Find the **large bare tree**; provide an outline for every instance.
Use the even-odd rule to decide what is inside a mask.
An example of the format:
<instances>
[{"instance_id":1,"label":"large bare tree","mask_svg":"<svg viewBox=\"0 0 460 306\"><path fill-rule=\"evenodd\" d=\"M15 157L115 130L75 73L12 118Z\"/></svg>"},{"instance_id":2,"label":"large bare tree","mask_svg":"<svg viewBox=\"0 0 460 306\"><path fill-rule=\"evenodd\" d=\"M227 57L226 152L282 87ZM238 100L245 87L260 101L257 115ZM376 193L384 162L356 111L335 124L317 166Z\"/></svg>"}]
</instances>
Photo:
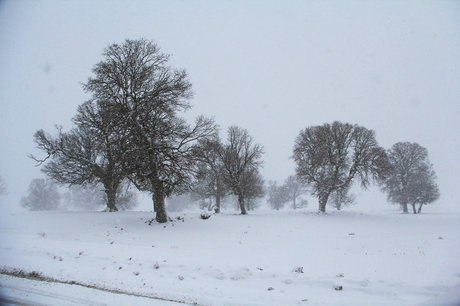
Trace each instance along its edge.
<instances>
[{"instance_id":1,"label":"large bare tree","mask_svg":"<svg viewBox=\"0 0 460 306\"><path fill-rule=\"evenodd\" d=\"M245 202L245 189L249 188L245 184L249 174L253 171L256 171L262 164L261 158L263 153L263 149L261 145L255 143L253 139L249 134L247 130L234 126L228 128L227 143L223 145L221 150L219 152L219 156L223 164L223 177L225 182L229 187L234 195L238 196L238 203L242 214L247 214Z\"/></svg>"},{"instance_id":2,"label":"large bare tree","mask_svg":"<svg viewBox=\"0 0 460 306\"><path fill-rule=\"evenodd\" d=\"M433 165L429 161L427 149L421 146L417 143L403 142L397 142L388 152L389 160L392 167L392 174L384 181L383 188L387 195L389 201L400 204L404 213L408 213L408 203L412 206L413 213L420 213L423 205L430 203L438 199L440 195L438 187L435 182L436 175L433 169ZM416 209L416 204L419 204L418 209Z\"/></svg>"},{"instance_id":3,"label":"large bare tree","mask_svg":"<svg viewBox=\"0 0 460 306\"><path fill-rule=\"evenodd\" d=\"M148 40L141 39L137 40L127 40L122 44L112 44L103 51L103 60L94 66L93 75L87 82L84 87L97 100L106 102L113 115L129 136L129 144L125 149L129 152L128 169L130 180L140 189L151 193L157 222L168 222L165 207L165 197L176 191L189 187L196 164L195 147L198 141L215 133L214 124L212 120L200 116L192 126L178 115L192 106L189 102L193 95L190 82L186 71L171 68L168 64L170 56L162 53L157 45Z\"/></svg>"},{"instance_id":4,"label":"large bare tree","mask_svg":"<svg viewBox=\"0 0 460 306\"><path fill-rule=\"evenodd\" d=\"M389 171L388 159L384 149L378 146L374 131L355 125L335 121L331 124L309 127L301 131L295 141L293 157L296 163L296 173L299 181L312 187L312 194L319 199L319 212L325 213L327 203L330 196L335 193L339 193L343 197L345 192L349 189L354 180L358 179L364 188L374 179L382 179Z\"/></svg>"}]
</instances>

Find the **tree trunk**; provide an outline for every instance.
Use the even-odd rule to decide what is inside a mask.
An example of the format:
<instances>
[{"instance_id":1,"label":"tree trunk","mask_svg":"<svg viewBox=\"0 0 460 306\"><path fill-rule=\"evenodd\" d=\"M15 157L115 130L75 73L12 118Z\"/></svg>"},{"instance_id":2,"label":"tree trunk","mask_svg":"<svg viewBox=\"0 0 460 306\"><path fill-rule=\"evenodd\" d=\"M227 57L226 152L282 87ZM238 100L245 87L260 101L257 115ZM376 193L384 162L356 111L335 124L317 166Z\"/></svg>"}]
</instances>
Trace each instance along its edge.
<instances>
[{"instance_id":1,"label":"tree trunk","mask_svg":"<svg viewBox=\"0 0 460 306\"><path fill-rule=\"evenodd\" d=\"M411 205L413 209L413 213L416 214L417 213L416 210L415 203L412 203Z\"/></svg>"},{"instance_id":2,"label":"tree trunk","mask_svg":"<svg viewBox=\"0 0 460 306\"><path fill-rule=\"evenodd\" d=\"M403 214L404 212L405 214L408 213L408 208L407 203L403 203L402 206L403 210Z\"/></svg>"},{"instance_id":3,"label":"tree trunk","mask_svg":"<svg viewBox=\"0 0 460 306\"><path fill-rule=\"evenodd\" d=\"M220 201L221 203L221 198L219 193L217 193L216 196L216 205L215 210L214 208L215 213L220 213L220 208L221 204Z\"/></svg>"},{"instance_id":4,"label":"tree trunk","mask_svg":"<svg viewBox=\"0 0 460 306\"><path fill-rule=\"evenodd\" d=\"M326 205L328 200L329 194L326 194L319 196L319 213L325 213L326 211Z\"/></svg>"},{"instance_id":5,"label":"tree trunk","mask_svg":"<svg viewBox=\"0 0 460 306\"><path fill-rule=\"evenodd\" d=\"M420 215L422 208L423 204L421 203L420 202L417 213L419 213Z\"/></svg>"},{"instance_id":6,"label":"tree trunk","mask_svg":"<svg viewBox=\"0 0 460 306\"><path fill-rule=\"evenodd\" d=\"M216 191L215 198L216 202L215 213L220 213L221 201L221 188L220 181L221 180L217 179L216 187Z\"/></svg>"},{"instance_id":7,"label":"tree trunk","mask_svg":"<svg viewBox=\"0 0 460 306\"><path fill-rule=\"evenodd\" d=\"M238 195L238 200L241 212L242 215L246 215L247 213L245 206L244 199L243 195L240 192Z\"/></svg>"},{"instance_id":8,"label":"tree trunk","mask_svg":"<svg viewBox=\"0 0 460 306\"><path fill-rule=\"evenodd\" d=\"M163 182L157 179L154 183L153 185L154 197L154 209L156 213L156 221L160 223L166 223L167 221L167 216L165 208L165 197L163 185Z\"/></svg>"},{"instance_id":9,"label":"tree trunk","mask_svg":"<svg viewBox=\"0 0 460 306\"><path fill-rule=\"evenodd\" d=\"M155 193L152 193L152 197L153 207L154 212L156 213L157 211L155 199Z\"/></svg>"},{"instance_id":10,"label":"tree trunk","mask_svg":"<svg viewBox=\"0 0 460 306\"><path fill-rule=\"evenodd\" d=\"M293 209L296 210L296 198L294 195L293 200Z\"/></svg>"},{"instance_id":11,"label":"tree trunk","mask_svg":"<svg viewBox=\"0 0 460 306\"><path fill-rule=\"evenodd\" d=\"M114 212L118 211L117 207L116 206L116 189L109 187L105 187L105 191L107 198L107 210L110 212Z\"/></svg>"}]
</instances>

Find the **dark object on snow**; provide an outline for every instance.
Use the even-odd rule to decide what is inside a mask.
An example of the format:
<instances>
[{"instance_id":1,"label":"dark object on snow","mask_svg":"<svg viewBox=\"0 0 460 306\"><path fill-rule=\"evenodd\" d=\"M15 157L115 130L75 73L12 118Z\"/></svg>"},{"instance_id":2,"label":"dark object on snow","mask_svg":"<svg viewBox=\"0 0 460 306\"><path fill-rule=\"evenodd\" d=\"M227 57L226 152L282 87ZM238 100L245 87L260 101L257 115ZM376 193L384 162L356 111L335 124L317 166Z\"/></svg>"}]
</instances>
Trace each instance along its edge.
<instances>
[{"instance_id":1,"label":"dark object on snow","mask_svg":"<svg viewBox=\"0 0 460 306\"><path fill-rule=\"evenodd\" d=\"M337 291L339 291L343 290L343 286L339 285L340 286L336 286L333 288Z\"/></svg>"},{"instance_id":2,"label":"dark object on snow","mask_svg":"<svg viewBox=\"0 0 460 306\"><path fill-rule=\"evenodd\" d=\"M270 287L266 290L271 291L275 290L274 289L273 287Z\"/></svg>"},{"instance_id":3,"label":"dark object on snow","mask_svg":"<svg viewBox=\"0 0 460 306\"><path fill-rule=\"evenodd\" d=\"M211 214L203 212L203 213L200 214L200 218L204 220L206 220L210 218L211 216Z\"/></svg>"},{"instance_id":4,"label":"dark object on snow","mask_svg":"<svg viewBox=\"0 0 460 306\"><path fill-rule=\"evenodd\" d=\"M292 271L294 272L299 273L305 273L303 271L303 267L300 266L296 268Z\"/></svg>"},{"instance_id":5,"label":"dark object on snow","mask_svg":"<svg viewBox=\"0 0 460 306\"><path fill-rule=\"evenodd\" d=\"M344 274L342 273L338 274L335 276L338 278L343 278L344 276Z\"/></svg>"}]
</instances>

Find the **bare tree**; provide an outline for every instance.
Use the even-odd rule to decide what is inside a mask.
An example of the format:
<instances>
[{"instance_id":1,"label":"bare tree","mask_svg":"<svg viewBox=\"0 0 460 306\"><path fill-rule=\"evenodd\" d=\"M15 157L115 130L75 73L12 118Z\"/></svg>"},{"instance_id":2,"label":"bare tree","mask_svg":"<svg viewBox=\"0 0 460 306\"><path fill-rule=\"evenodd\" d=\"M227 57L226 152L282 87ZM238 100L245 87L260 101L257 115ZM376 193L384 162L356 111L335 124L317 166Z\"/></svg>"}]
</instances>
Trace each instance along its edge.
<instances>
[{"instance_id":1,"label":"bare tree","mask_svg":"<svg viewBox=\"0 0 460 306\"><path fill-rule=\"evenodd\" d=\"M305 194L307 191L294 175L290 175L285 181L284 184L286 191L288 199L288 200L292 201L292 206L294 210L299 207L298 206L297 202L296 204L297 199L300 195Z\"/></svg>"},{"instance_id":2,"label":"bare tree","mask_svg":"<svg viewBox=\"0 0 460 306\"><path fill-rule=\"evenodd\" d=\"M105 101L94 99L80 105L73 121L76 127L68 132L63 132L62 128L58 128L58 135L53 137L41 130L35 132L34 139L39 148L47 154L44 158L31 157L40 165L44 164L42 171L57 182L71 186L76 185L86 186L93 184L103 184L107 200L107 207L109 211L117 211L116 200L121 182L127 177L125 162L130 151L122 149L129 140L126 134L117 123L118 121L107 107Z\"/></svg>"},{"instance_id":3,"label":"bare tree","mask_svg":"<svg viewBox=\"0 0 460 306\"><path fill-rule=\"evenodd\" d=\"M246 210L254 210L258 205L257 199L259 199L265 196L264 181L258 169L253 169L250 171L245 172L242 178L242 182L241 182L244 201L246 206Z\"/></svg>"},{"instance_id":4,"label":"bare tree","mask_svg":"<svg viewBox=\"0 0 460 306\"><path fill-rule=\"evenodd\" d=\"M263 149L261 145L255 143L252 137L248 134L247 130L234 126L233 126L228 129L227 143L223 145L221 150L219 152L219 156L223 164L223 177L226 184L231 190L234 195L238 197L238 201L241 212L241 214L247 214L245 202L244 189L245 187L244 182L245 176L249 173L258 169L262 163L261 158L263 153Z\"/></svg>"},{"instance_id":5,"label":"bare tree","mask_svg":"<svg viewBox=\"0 0 460 306\"><path fill-rule=\"evenodd\" d=\"M285 204L290 200L289 198L288 191L286 187L286 185L278 185L275 181L271 181L269 182L268 191L268 202L270 205L272 209L274 209L278 210L284 207Z\"/></svg>"},{"instance_id":6,"label":"bare tree","mask_svg":"<svg viewBox=\"0 0 460 306\"><path fill-rule=\"evenodd\" d=\"M355 200L355 196L354 195L349 193L349 188L347 189L341 189L336 191L331 194L330 198L330 202L331 206L332 206L338 210L340 210L344 206L352 205L353 204Z\"/></svg>"},{"instance_id":7,"label":"bare tree","mask_svg":"<svg viewBox=\"0 0 460 306\"><path fill-rule=\"evenodd\" d=\"M388 159L383 148L378 147L374 131L355 125L337 122L331 124L309 127L301 131L295 142L293 157L296 163L296 174L300 181L312 187L313 193L319 200L319 212L325 213L326 205L331 194L338 192L342 197L352 184L354 179L358 179L364 188L373 180L377 180L382 178L389 172Z\"/></svg>"},{"instance_id":8,"label":"bare tree","mask_svg":"<svg viewBox=\"0 0 460 306\"><path fill-rule=\"evenodd\" d=\"M440 195L438 187L435 182L436 175L433 169L433 165L429 161L427 149L421 146L417 143L403 142L397 142L388 152L389 160L393 170L391 175L383 182L383 189L387 194L388 200L394 203L400 203L404 213L408 213L408 204L412 205L413 213L420 213L423 205L430 203L438 199ZM420 205L416 210L416 204Z\"/></svg>"},{"instance_id":9,"label":"bare tree","mask_svg":"<svg viewBox=\"0 0 460 306\"><path fill-rule=\"evenodd\" d=\"M32 180L28 188L28 192L27 196L23 197L20 202L22 206L31 210L55 210L59 208L61 196L56 185L52 180L48 179L37 179Z\"/></svg>"},{"instance_id":10,"label":"bare tree","mask_svg":"<svg viewBox=\"0 0 460 306\"><path fill-rule=\"evenodd\" d=\"M298 180L295 176L291 175L285 181L283 185L279 185L274 181L269 182L268 191L269 196L268 201L272 209L278 210L284 207L287 202L292 202L292 208L296 209L302 206L307 205L308 201L307 200L297 201L300 195L304 194L308 191L304 187Z\"/></svg>"},{"instance_id":11,"label":"bare tree","mask_svg":"<svg viewBox=\"0 0 460 306\"><path fill-rule=\"evenodd\" d=\"M219 156L219 151L223 149L219 139L216 134L216 137L200 141L196 154L199 160L198 164L198 168L192 188L193 197L199 200L203 203L209 203L208 208L209 210L214 209L215 213L219 213L221 209L221 201L228 193L228 188L222 179L224 166ZM212 198L214 199L214 203L207 200Z\"/></svg>"},{"instance_id":12,"label":"bare tree","mask_svg":"<svg viewBox=\"0 0 460 306\"><path fill-rule=\"evenodd\" d=\"M199 140L214 134L215 130L213 121L200 116L192 126L177 115L190 107L189 101L192 97L191 83L185 70L176 70L168 66L169 55L161 53L159 47L151 41L140 39L138 40L127 40L122 44L113 44L105 49L102 61L95 65L93 70L94 76L87 81L85 88L96 99L106 102L113 115L129 136L130 144L125 147L125 152L129 152L128 170L130 179L138 189L152 193L157 222L168 222L165 207L165 197L190 187L191 179L195 172L197 158L194 154L194 148Z\"/></svg>"}]
</instances>

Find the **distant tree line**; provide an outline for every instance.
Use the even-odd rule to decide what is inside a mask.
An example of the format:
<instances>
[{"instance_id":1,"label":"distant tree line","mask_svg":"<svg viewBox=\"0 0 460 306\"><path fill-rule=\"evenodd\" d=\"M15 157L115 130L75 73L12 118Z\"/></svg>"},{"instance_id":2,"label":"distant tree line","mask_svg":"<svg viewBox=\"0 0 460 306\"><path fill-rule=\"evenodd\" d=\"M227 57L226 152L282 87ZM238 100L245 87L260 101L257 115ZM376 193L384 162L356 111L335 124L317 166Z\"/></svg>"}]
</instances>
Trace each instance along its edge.
<instances>
[{"instance_id":1,"label":"distant tree line","mask_svg":"<svg viewBox=\"0 0 460 306\"><path fill-rule=\"evenodd\" d=\"M408 204L412 206L414 212L420 212L423 205L439 198L438 188L434 182L435 174L425 149L417 144L399 143L387 152L377 144L374 131L355 125L338 122L304 128L295 140L293 159L296 164L296 175L290 177L280 186L271 181L266 191L260 171L262 163L263 147L255 142L246 129L235 126L228 128L225 142L220 139L216 124L212 119L199 116L194 123L188 123L180 115L191 107L192 87L186 70L169 67L170 55L162 53L157 45L150 41L139 39L111 45L104 50L102 60L93 67L93 75L82 85L91 98L79 106L70 131L64 131L59 126L55 137L40 129L33 137L39 149L45 152L45 157L31 156L49 178L61 184L86 188L99 188L104 192L107 211L117 211L122 205L123 189L131 184L141 191L150 193L157 222L168 222L164 198L187 192L218 213L223 199L230 195L235 196L241 215L256 207L256 199L268 194L268 201L275 210L290 202L293 210L307 204L300 196L308 191L319 200L319 212L325 213L328 202L338 209L354 200L349 191L356 180L365 188L371 183L378 183L387 194L390 201L401 204L406 213Z\"/></svg>"},{"instance_id":2,"label":"distant tree line","mask_svg":"<svg viewBox=\"0 0 460 306\"><path fill-rule=\"evenodd\" d=\"M26 196L22 197L20 203L22 207L35 211L44 210L96 210L106 206L107 200L107 195L96 185L88 185L84 187L80 185L74 185L66 190L61 191L58 185L52 179L36 178L30 182ZM118 193L116 200L118 209L123 210L134 209L137 205L137 195L131 189L129 184L123 184Z\"/></svg>"}]
</instances>

